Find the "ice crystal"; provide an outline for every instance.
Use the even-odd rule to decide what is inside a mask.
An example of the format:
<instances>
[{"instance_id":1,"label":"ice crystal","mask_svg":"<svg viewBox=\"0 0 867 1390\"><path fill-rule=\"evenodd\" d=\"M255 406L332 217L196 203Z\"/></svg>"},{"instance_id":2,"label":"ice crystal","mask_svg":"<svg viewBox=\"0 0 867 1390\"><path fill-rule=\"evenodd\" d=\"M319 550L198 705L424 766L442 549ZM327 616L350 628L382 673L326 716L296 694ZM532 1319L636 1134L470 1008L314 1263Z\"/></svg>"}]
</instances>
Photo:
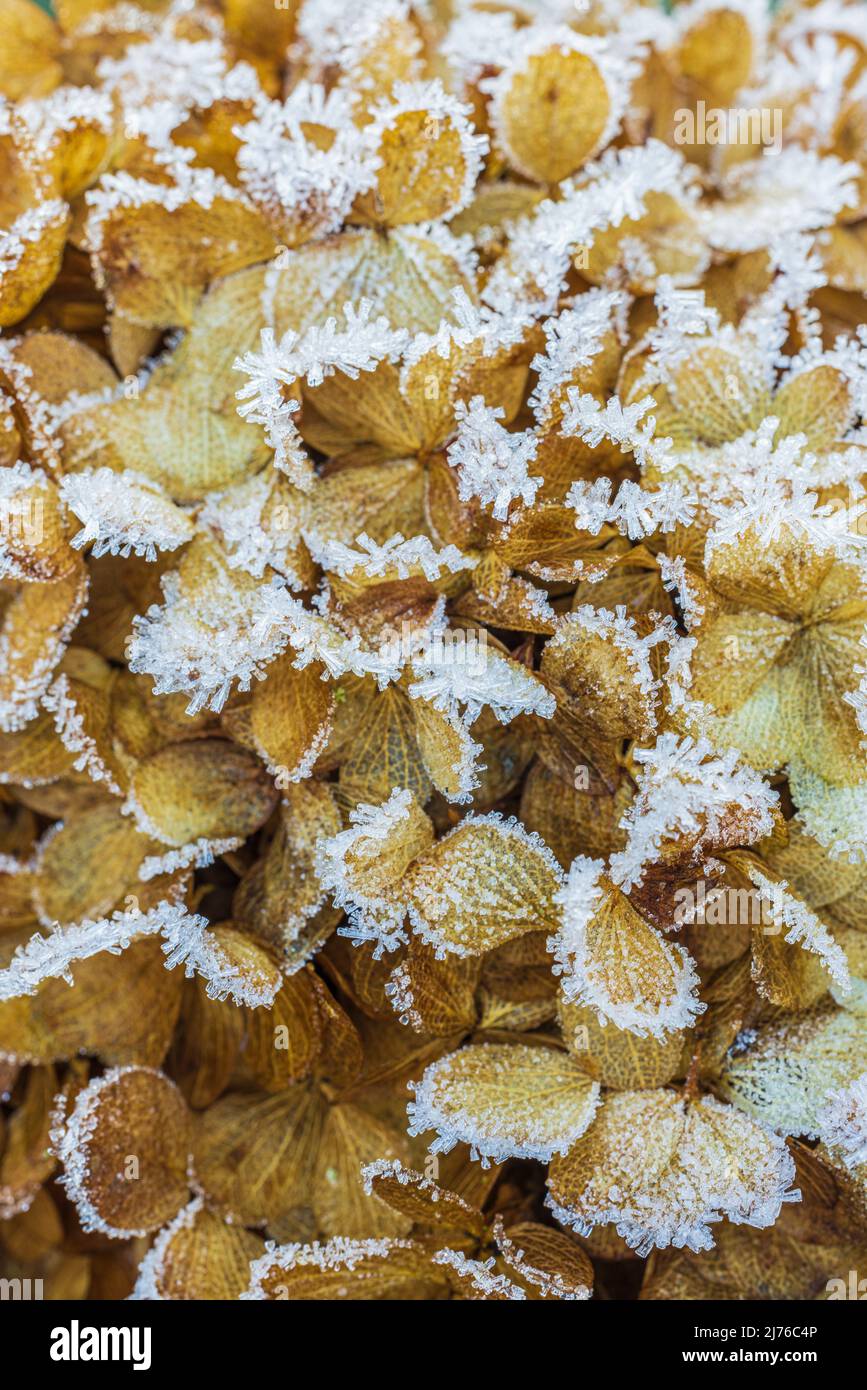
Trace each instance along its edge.
<instances>
[{"instance_id":1,"label":"ice crystal","mask_svg":"<svg viewBox=\"0 0 867 1390\"><path fill-rule=\"evenodd\" d=\"M155 561L158 550L169 551L176 549L191 538L192 528L186 514L175 507L160 489L146 478L129 471L120 474L108 468L69 475L62 480L59 491L62 499L82 524L82 528L72 539L71 544L78 549L91 544L94 559L106 554L127 556L133 553Z\"/></svg>"},{"instance_id":2,"label":"ice crystal","mask_svg":"<svg viewBox=\"0 0 867 1390\"><path fill-rule=\"evenodd\" d=\"M271 1004L277 988L269 982L246 979L230 961L211 935L205 918L187 912L182 905L164 901L145 913L136 908L125 912L116 912L109 918L56 928L47 935L36 934L23 946L18 946L8 966L0 972L0 1000L33 994L43 980L60 977L72 985L72 968L76 962L104 952L118 954L140 936L162 935L167 969L183 963L187 977L197 973L205 979L209 997L217 999L232 997L236 1003L254 1007Z\"/></svg>"},{"instance_id":3,"label":"ice crystal","mask_svg":"<svg viewBox=\"0 0 867 1390\"><path fill-rule=\"evenodd\" d=\"M144 615L137 616L129 646L129 669L154 676L154 693L182 692L190 695L189 712L194 714L206 706L218 711L224 704L234 683L246 691L254 679L261 679L268 663L286 647L290 635L286 628L283 581L267 583L241 590L223 573L216 574L207 588L192 595L182 589L177 573L169 573L161 580L165 604L151 606Z\"/></svg>"},{"instance_id":4,"label":"ice crystal","mask_svg":"<svg viewBox=\"0 0 867 1390\"><path fill-rule=\"evenodd\" d=\"M308 532L308 540L313 556L323 568L344 577L355 574L361 574L368 578L383 578L392 574L403 580L418 569L430 582L438 579L443 572L455 573L475 567L476 559L464 555L453 545L448 545L437 551L428 537L420 535L407 539L397 532L380 545L363 532L355 538L356 550L339 541L327 540L319 542Z\"/></svg>"},{"instance_id":5,"label":"ice crystal","mask_svg":"<svg viewBox=\"0 0 867 1390\"><path fill-rule=\"evenodd\" d=\"M814 151L792 146L777 153L766 149L759 159L735 166L727 181L727 197L706 213L706 236L712 247L743 253L760 249L773 241L782 224L790 231L807 231L828 225L853 199L858 166L850 161L845 162L832 155L819 155Z\"/></svg>"},{"instance_id":6,"label":"ice crystal","mask_svg":"<svg viewBox=\"0 0 867 1390\"><path fill-rule=\"evenodd\" d=\"M415 1008L415 1002L410 974L406 966L401 961L394 970L383 988L402 1024L410 1027L417 1032L424 1032L423 1020Z\"/></svg>"},{"instance_id":7,"label":"ice crystal","mask_svg":"<svg viewBox=\"0 0 867 1390\"><path fill-rule=\"evenodd\" d=\"M139 870L139 879L145 882L164 874L169 874L191 866L199 868L211 865L218 856L235 850L243 844L243 840L232 837L215 840L203 838L175 850L171 850L161 856L148 856L143 860Z\"/></svg>"},{"instance_id":8,"label":"ice crystal","mask_svg":"<svg viewBox=\"0 0 867 1390\"><path fill-rule=\"evenodd\" d=\"M76 755L74 765L77 771L86 771L94 782L105 784L107 790L115 795L122 795L121 790L94 737L86 729L83 717L72 695L68 677L62 672L43 695L42 704L54 717L55 728L65 748Z\"/></svg>"},{"instance_id":9,"label":"ice crystal","mask_svg":"<svg viewBox=\"0 0 867 1390\"><path fill-rule=\"evenodd\" d=\"M368 858L377 843L389 838L399 823L408 818L412 797L406 789L395 788L388 800L381 805L361 804L350 812L350 826L330 839L322 839L316 845L315 868L323 888L332 894L335 906L346 910L349 921L340 931L358 944L368 941L375 943L374 956L379 957L385 951L393 951L409 940L404 928L406 908L403 898L362 891L348 870L347 857L361 846Z\"/></svg>"},{"instance_id":10,"label":"ice crystal","mask_svg":"<svg viewBox=\"0 0 867 1390\"><path fill-rule=\"evenodd\" d=\"M444 39L441 50L454 74L465 84L475 84L487 69L503 67L512 61L518 50L517 39L518 32L514 16L506 11L490 12L468 9L455 16Z\"/></svg>"},{"instance_id":11,"label":"ice crystal","mask_svg":"<svg viewBox=\"0 0 867 1390\"><path fill-rule=\"evenodd\" d=\"M627 479L622 482L612 500L611 495L613 484L607 479L597 479L591 484L584 481L572 483L566 503L576 511L576 528L596 534L606 525L614 525L631 540L639 540L658 532L670 532L680 525L689 525L695 515L695 500L680 483L663 483L656 491L648 491Z\"/></svg>"},{"instance_id":12,"label":"ice crystal","mask_svg":"<svg viewBox=\"0 0 867 1390\"><path fill-rule=\"evenodd\" d=\"M844 530L835 522L832 509L822 504L812 486L810 472L814 457L805 451L806 435L794 434L779 438L779 418L769 415L756 431L746 434L730 451L741 459L741 469L730 479L728 491L721 497L710 498L707 503L715 522L708 534L705 550L706 560L719 546L732 544L751 530L764 548L787 534L806 541L818 551L833 551L845 559L859 559L863 553L864 538L856 532Z\"/></svg>"},{"instance_id":13,"label":"ice crystal","mask_svg":"<svg viewBox=\"0 0 867 1390\"><path fill-rule=\"evenodd\" d=\"M469 1258L462 1252L445 1247L433 1255L434 1263L450 1267L461 1279L466 1280L477 1293L483 1296L518 1301L526 1300L526 1294L524 1290L505 1275L495 1272L495 1257L482 1261Z\"/></svg>"},{"instance_id":14,"label":"ice crystal","mask_svg":"<svg viewBox=\"0 0 867 1390\"><path fill-rule=\"evenodd\" d=\"M361 371L373 371L382 360L395 360L408 340L405 330L393 330L382 314L371 320L371 301L362 300L357 310L349 301L343 306L343 326L333 316L320 326L313 326L301 335L290 329L277 342L271 327L262 328L260 353L249 352L235 361L235 367L250 379L235 393L240 402L238 413L250 423L264 425L266 441L275 454L274 464L299 485L307 486L310 466L294 419L300 409L300 399L284 395L284 387L299 388L302 380L314 387L338 370L355 380Z\"/></svg>"},{"instance_id":15,"label":"ice crystal","mask_svg":"<svg viewBox=\"0 0 867 1390\"><path fill-rule=\"evenodd\" d=\"M528 402L543 419L553 396L576 371L587 366L601 349L604 336L611 329L614 316L625 303L625 296L618 292L591 290L579 298L572 307L548 319L543 326L546 340L546 352L535 357L530 365L538 375L538 383Z\"/></svg>"},{"instance_id":16,"label":"ice crystal","mask_svg":"<svg viewBox=\"0 0 867 1390\"><path fill-rule=\"evenodd\" d=\"M841 1154L847 1167L854 1170L867 1162L867 1073L863 1073L847 1087L828 1091L826 1104L819 1117L820 1134L827 1145Z\"/></svg>"},{"instance_id":17,"label":"ice crystal","mask_svg":"<svg viewBox=\"0 0 867 1390\"><path fill-rule=\"evenodd\" d=\"M507 517L510 505L516 498L531 504L541 483L541 478L530 476L528 466L534 460L539 442L531 430L518 433L507 431L499 422L504 416L503 409L488 407L481 396L476 396L467 404L461 401L456 404L455 414L458 425L457 436L448 451L449 462L457 471L459 494L464 501L477 496L483 504L492 506L492 513L495 519L503 520Z\"/></svg>"},{"instance_id":18,"label":"ice crystal","mask_svg":"<svg viewBox=\"0 0 867 1390\"><path fill-rule=\"evenodd\" d=\"M611 857L610 877L627 892L642 882L647 865L658 861L663 843L679 837L714 844L735 811L741 838L753 843L771 832L778 795L757 773L740 763L735 749L716 755L706 740L679 739L674 733L664 733L652 749L635 749L634 757L639 766L637 795L620 823L627 832L627 847Z\"/></svg>"},{"instance_id":19,"label":"ice crystal","mask_svg":"<svg viewBox=\"0 0 867 1390\"><path fill-rule=\"evenodd\" d=\"M413 679L407 690L412 697L429 701L434 707L455 722L462 720L470 726L484 707L488 707L499 721L505 724L522 713L552 718L556 705L555 698L529 671L484 645L473 652L469 646L433 644L411 663Z\"/></svg>"},{"instance_id":20,"label":"ice crystal","mask_svg":"<svg viewBox=\"0 0 867 1390\"><path fill-rule=\"evenodd\" d=\"M0 228L0 280L18 267L26 255L29 247L39 242L45 232L53 226L61 224L66 218L66 206L61 199L50 199L24 211L7 228Z\"/></svg>"}]
</instances>

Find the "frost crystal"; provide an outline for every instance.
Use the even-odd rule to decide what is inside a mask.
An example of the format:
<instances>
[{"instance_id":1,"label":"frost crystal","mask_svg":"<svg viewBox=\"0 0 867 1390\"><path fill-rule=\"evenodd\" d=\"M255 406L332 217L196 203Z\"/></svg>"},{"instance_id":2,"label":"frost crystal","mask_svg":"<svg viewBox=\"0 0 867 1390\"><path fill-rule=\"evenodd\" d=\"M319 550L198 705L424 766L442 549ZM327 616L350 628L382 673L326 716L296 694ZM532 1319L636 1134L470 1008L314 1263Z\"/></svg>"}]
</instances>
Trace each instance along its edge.
<instances>
[{"instance_id":1,"label":"frost crystal","mask_svg":"<svg viewBox=\"0 0 867 1390\"><path fill-rule=\"evenodd\" d=\"M867 1162L867 1071L845 1088L827 1091L827 1103L819 1116L819 1130L824 1143L839 1152L848 1168L856 1169Z\"/></svg>"},{"instance_id":2,"label":"frost crystal","mask_svg":"<svg viewBox=\"0 0 867 1390\"><path fill-rule=\"evenodd\" d=\"M144 914L139 910L113 913L112 917L55 929L46 936L35 934L25 945L17 947L7 968L0 970L0 1001L34 993L43 980L60 977L72 986L72 968L76 962L104 952L119 954L136 938L149 935L162 935L167 969L183 963L188 978L198 972L206 981L209 998L224 999L231 996L235 1002L253 1007L270 1006L279 986L271 982L245 978L230 962L209 932L206 918L188 913L181 904L164 901Z\"/></svg>"},{"instance_id":3,"label":"frost crystal","mask_svg":"<svg viewBox=\"0 0 867 1390\"><path fill-rule=\"evenodd\" d=\"M611 329L614 316L625 304L625 296L618 292L591 290L579 298L572 307L549 319L543 324L546 340L546 352L535 356L530 366L538 375L538 384L528 401L540 420L545 418L553 397L577 370L589 365L600 350L605 336Z\"/></svg>"},{"instance_id":4,"label":"frost crystal","mask_svg":"<svg viewBox=\"0 0 867 1390\"><path fill-rule=\"evenodd\" d=\"M77 771L86 771L93 781L105 784L108 791L117 796L122 795L122 791L105 761L95 739L87 731L83 718L72 695L68 677L62 673L52 684L42 698L43 707L54 715L55 729L65 748L77 755L74 764Z\"/></svg>"},{"instance_id":5,"label":"frost crystal","mask_svg":"<svg viewBox=\"0 0 867 1390\"><path fill-rule=\"evenodd\" d=\"M270 326L261 331L260 353L248 352L234 363L235 368L250 378L235 394L242 403L237 412L249 422L264 425L267 443L275 452L275 464L299 485L307 486L310 466L294 418L300 408L300 400L283 395L283 387L298 387L303 379L313 388L338 370L355 380L362 371L373 371L381 361L393 361L399 356L408 339L405 330L393 330L383 315L371 319L371 301L362 300L357 310L349 301L343 306L343 326L332 316L323 325L310 327L301 335L290 329L277 342Z\"/></svg>"},{"instance_id":6,"label":"frost crystal","mask_svg":"<svg viewBox=\"0 0 867 1390\"><path fill-rule=\"evenodd\" d=\"M284 649L290 637L286 628L282 581L240 588L226 571L212 575L210 584L192 594L183 590L177 574L169 573L161 579L165 604L151 606L145 615L135 618L129 646L129 670L154 676L154 693L184 692L191 696L188 712L192 714L205 707L221 710L234 683L242 690L249 689L253 679L261 679L268 663Z\"/></svg>"},{"instance_id":7,"label":"frost crystal","mask_svg":"<svg viewBox=\"0 0 867 1390\"><path fill-rule=\"evenodd\" d=\"M379 958L384 951L392 951L409 940L403 926L406 910L403 900L399 897L364 893L354 880L347 862L349 854L362 847L367 858L377 843L389 839L398 825L409 816L412 797L409 791L397 787L383 805L360 804L350 814L350 826L333 837L317 841L314 861L316 872L324 889L332 894L335 907L346 909L349 922L338 930L357 944L370 941L375 943L374 957Z\"/></svg>"},{"instance_id":8,"label":"frost crystal","mask_svg":"<svg viewBox=\"0 0 867 1390\"><path fill-rule=\"evenodd\" d=\"M486 705L501 723L507 723L523 713L551 719L556 709L555 698L532 673L518 663L509 661L487 646L463 657L461 646L433 645L412 662L413 682L407 687L411 697L426 700L452 721L471 725Z\"/></svg>"},{"instance_id":9,"label":"frost crystal","mask_svg":"<svg viewBox=\"0 0 867 1390\"><path fill-rule=\"evenodd\" d=\"M836 552L841 558L860 560L866 539L857 533L842 529L828 505L822 505L811 485L810 472L815 456L805 451L806 437L802 434L794 434L778 439L779 419L769 415L756 431L746 434L730 450L741 462L740 470L730 477L728 494L706 500L715 522L708 534L705 549L705 562L719 546L733 544L751 530L764 548L787 534L807 541L815 550Z\"/></svg>"},{"instance_id":10,"label":"frost crystal","mask_svg":"<svg viewBox=\"0 0 867 1390\"><path fill-rule=\"evenodd\" d=\"M146 882L163 874L171 874L181 869L192 867L200 868L210 866L218 856L237 850L244 841L235 837L212 840L201 838L194 842L160 856L147 856L142 862L139 872L140 881Z\"/></svg>"},{"instance_id":11,"label":"frost crystal","mask_svg":"<svg viewBox=\"0 0 867 1390\"><path fill-rule=\"evenodd\" d=\"M705 213L705 233L710 244L728 252L750 252L763 248L773 241L782 225L791 231L806 231L831 224L843 208L856 200L854 180L858 174L858 166L830 155L824 156L792 145L778 154L766 149L761 158L744 164L735 164L727 180L726 197Z\"/></svg>"},{"instance_id":12,"label":"frost crystal","mask_svg":"<svg viewBox=\"0 0 867 1390\"><path fill-rule=\"evenodd\" d=\"M383 988L403 1026L410 1026L415 1032L424 1032L423 1020L415 1008L415 1002L410 974L405 964L399 962Z\"/></svg>"},{"instance_id":13,"label":"frost crystal","mask_svg":"<svg viewBox=\"0 0 867 1390\"><path fill-rule=\"evenodd\" d=\"M468 1258L462 1252L445 1247L432 1256L435 1264L451 1267L461 1279L467 1280L475 1291L483 1296L516 1301L526 1300L526 1292L506 1276L495 1272L495 1256L483 1261Z\"/></svg>"},{"instance_id":14,"label":"frost crystal","mask_svg":"<svg viewBox=\"0 0 867 1390\"><path fill-rule=\"evenodd\" d=\"M60 494L64 502L82 523L82 528L72 540L72 545L79 549L91 543L94 559L108 553L125 557L133 553L153 562L159 551L173 551L192 537L192 526L186 514L176 507L157 485L130 471L118 473L108 468L68 475L60 483Z\"/></svg>"},{"instance_id":15,"label":"frost crystal","mask_svg":"<svg viewBox=\"0 0 867 1390\"><path fill-rule=\"evenodd\" d=\"M407 539L400 533L394 534L380 545L363 532L356 537L356 551L339 541L329 540L317 541L316 536L307 531L308 544L314 559L325 569L344 577L360 573L369 578L395 577L405 579L418 570L432 583L445 571L452 573L474 568L477 562L475 558L462 555L456 547L450 544L437 551L428 537L420 535Z\"/></svg>"},{"instance_id":16,"label":"frost crystal","mask_svg":"<svg viewBox=\"0 0 867 1390\"><path fill-rule=\"evenodd\" d=\"M659 861L663 844L679 838L694 842L696 853L704 843L713 846L734 814L737 818L738 832L742 842L751 843L772 832L774 808L778 805L778 795L755 771L740 764L737 752L731 749L717 755L706 740L679 739L674 733L662 734L653 749L635 749L634 757L639 766L637 796L622 818L621 825L628 833L627 848L611 857L610 877L627 893L643 881L646 866Z\"/></svg>"},{"instance_id":17,"label":"frost crystal","mask_svg":"<svg viewBox=\"0 0 867 1390\"><path fill-rule=\"evenodd\" d=\"M678 483L661 484L656 491L647 491L628 479L621 483L612 501L611 496L613 485L608 479L600 478L591 483L577 481L572 484L566 502L576 512L575 527L596 534L607 524L615 526L631 540L639 540L658 532L670 532L680 525L689 525L695 517L696 500Z\"/></svg>"},{"instance_id":18,"label":"frost crystal","mask_svg":"<svg viewBox=\"0 0 867 1390\"><path fill-rule=\"evenodd\" d=\"M518 433L507 431L498 421L504 417L503 409L488 407L481 396L474 396L468 406L462 401L456 402L455 415L458 424L457 437L448 450L449 463L457 470L459 495L465 502L476 496L483 504L492 505L494 519L506 520L511 502L519 498L526 504L532 503L542 479L529 476L528 466L535 457L539 442L531 430Z\"/></svg>"}]
</instances>

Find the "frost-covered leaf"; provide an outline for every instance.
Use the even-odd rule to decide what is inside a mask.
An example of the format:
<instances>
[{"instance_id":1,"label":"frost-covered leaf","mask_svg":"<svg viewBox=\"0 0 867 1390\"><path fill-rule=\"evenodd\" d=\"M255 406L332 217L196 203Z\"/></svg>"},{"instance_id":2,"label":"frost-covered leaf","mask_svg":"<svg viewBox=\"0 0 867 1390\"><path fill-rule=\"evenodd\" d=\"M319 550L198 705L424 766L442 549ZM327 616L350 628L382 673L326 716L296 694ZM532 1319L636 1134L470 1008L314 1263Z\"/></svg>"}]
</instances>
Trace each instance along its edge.
<instances>
[{"instance_id":1,"label":"frost-covered leaf","mask_svg":"<svg viewBox=\"0 0 867 1390\"><path fill-rule=\"evenodd\" d=\"M201 1197L197 1197L187 1205L169 1225L159 1232L151 1248L141 1263L132 1299L138 1301L187 1300L235 1300L248 1286L250 1263L263 1253L263 1243L260 1237L220 1218L207 1210Z\"/></svg>"},{"instance_id":2,"label":"frost-covered leaf","mask_svg":"<svg viewBox=\"0 0 867 1390\"><path fill-rule=\"evenodd\" d=\"M622 60L604 39L582 36L565 27L540 25L523 32L513 62L495 78L482 84L492 97L491 116L497 138L513 168L528 177L553 184L568 176L612 138L619 124L634 69Z\"/></svg>"},{"instance_id":3,"label":"frost-covered leaf","mask_svg":"<svg viewBox=\"0 0 867 1390\"><path fill-rule=\"evenodd\" d=\"M106 175L98 187L85 195L89 210L86 235L97 283L104 289L112 307L137 324L163 328L189 325L200 296L213 280L271 257L276 239L243 193L208 167L197 168L178 161L171 166L171 179L156 183L124 171Z\"/></svg>"},{"instance_id":4,"label":"frost-covered leaf","mask_svg":"<svg viewBox=\"0 0 867 1390\"><path fill-rule=\"evenodd\" d=\"M382 806L362 804L351 813L349 828L330 838L321 840L316 849L316 871L323 887L332 893L336 906L347 908L350 926L342 931L358 942L369 940L377 942L377 954L394 948L407 938L402 926L406 911L406 892L402 887L402 880L412 860L432 843L433 826L408 790L396 789Z\"/></svg>"},{"instance_id":5,"label":"frost-covered leaf","mask_svg":"<svg viewBox=\"0 0 867 1390\"><path fill-rule=\"evenodd\" d=\"M414 1223L435 1227L446 1227L481 1236L484 1224L481 1213L457 1194L449 1191L421 1173L403 1166L398 1160L381 1159L368 1164L362 1171L366 1190L413 1219Z\"/></svg>"},{"instance_id":6,"label":"frost-covered leaf","mask_svg":"<svg viewBox=\"0 0 867 1390\"><path fill-rule=\"evenodd\" d=\"M474 646L468 641L463 652L459 645L433 644L412 661L411 668L414 679L408 688L412 697L425 701L452 720L462 717L467 724L472 724L482 709L488 705L501 723L507 723L519 714L536 714L544 718L552 718L555 706L555 699L531 671L486 645Z\"/></svg>"},{"instance_id":7,"label":"frost-covered leaf","mask_svg":"<svg viewBox=\"0 0 867 1390\"><path fill-rule=\"evenodd\" d=\"M126 556L132 553L154 560L157 550L175 550L193 537L193 525L189 518L154 484L129 472L121 474L105 468L68 475L60 485L60 497L82 523L82 529L71 540L78 549L92 543L94 559L106 553Z\"/></svg>"},{"instance_id":8,"label":"frost-covered leaf","mask_svg":"<svg viewBox=\"0 0 867 1390\"><path fill-rule=\"evenodd\" d=\"M241 1297L264 1300L378 1300L382 1299L415 1300L447 1297L448 1283L440 1275L423 1245L406 1240L387 1238L361 1240L336 1237L323 1244L278 1246L252 1263L249 1290Z\"/></svg>"},{"instance_id":9,"label":"frost-covered leaf","mask_svg":"<svg viewBox=\"0 0 867 1390\"><path fill-rule=\"evenodd\" d=\"M405 883L411 928L440 955L476 956L526 932L542 930L556 921L555 895L562 881L562 871L550 851L537 835L528 834L519 823L493 813L484 817L469 817L415 860Z\"/></svg>"},{"instance_id":10,"label":"frost-covered leaf","mask_svg":"<svg viewBox=\"0 0 867 1390\"><path fill-rule=\"evenodd\" d=\"M411 1135L433 1130L437 1133L431 1145L431 1152L447 1152L459 1142L470 1144L473 1158L480 1158L483 1164L512 1157L531 1158L547 1163L556 1154L566 1152L589 1125L598 1104L599 1088L567 1055L548 1048L523 1045L480 1044L469 1046L434 1063L413 1087L415 1098L408 1108Z\"/></svg>"},{"instance_id":11,"label":"frost-covered leaf","mask_svg":"<svg viewBox=\"0 0 867 1390\"><path fill-rule=\"evenodd\" d=\"M250 731L257 750L281 787L309 776L332 731L333 693L314 663L301 672L295 667L291 654L284 653L269 666L265 679L257 683L252 695L250 715Z\"/></svg>"},{"instance_id":12,"label":"frost-covered leaf","mask_svg":"<svg viewBox=\"0 0 867 1390\"><path fill-rule=\"evenodd\" d=\"M867 1046L867 1022L865 1018L823 1003L799 1014L786 1014L759 1030L751 1029L736 1039L725 1062L720 1081L722 1093L734 1103L783 1134L818 1137L828 1091L845 1089L863 1073Z\"/></svg>"},{"instance_id":13,"label":"frost-covered leaf","mask_svg":"<svg viewBox=\"0 0 867 1390\"><path fill-rule=\"evenodd\" d=\"M118 1240L154 1230L175 1215L188 1198L190 1176L191 1122L183 1097L168 1077L153 1069L130 1067L113 1069L93 1080L78 1094L74 1106L53 1137L55 1151L64 1167L63 1183L85 1230L98 1230Z\"/></svg>"},{"instance_id":14,"label":"frost-covered leaf","mask_svg":"<svg viewBox=\"0 0 867 1390\"><path fill-rule=\"evenodd\" d=\"M684 947L669 942L605 876L603 862L579 856L572 863L567 880L556 896L562 916L558 931L548 941L565 1000L594 1008L602 1019L642 1036L649 1034L660 1038L670 1031L690 1027L706 1006L697 997L698 978L692 959Z\"/></svg>"},{"instance_id":15,"label":"frost-covered leaf","mask_svg":"<svg viewBox=\"0 0 867 1390\"><path fill-rule=\"evenodd\" d=\"M372 191L360 202L360 208L374 222L392 226L449 219L467 205L488 149L488 136L476 134L471 122L472 108L458 101L437 81L422 83L396 82L390 100L375 107L365 133L365 143L376 172Z\"/></svg>"},{"instance_id":16,"label":"frost-covered leaf","mask_svg":"<svg viewBox=\"0 0 867 1390\"><path fill-rule=\"evenodd\" d=\"M166 845L178 849L202 839L244 838L266 821L278 796L264 768L251 753L226 740L209 739L172 743L145 759L134 769L125 809L142 831Z\"/></svg>"},{"instance_id":17,"label":"frost-covered leaf","mask_svg":"<svg viewBox=\"0 0 867 1390\"><path fill-rule=\"evenodd\" d=\"M573 1238L535 1222L522 1222L506 1230L500 1217L495 1219L495 1237L504 1265L537 1297L548 1300L583 1301L590 1298L594 1280L593 1267L588 1257Z\"/></svg>"},{"instance_id":18,"label":"frost-covered leaf","mask_svg":"<svg viewBox=\"0 0 867 1390\"><path fill-rule=\"evenodd\" d=\"M784 1143L752 1119L710 1097L689 1100L673 1091L624 1092L608 1099L590 1129L563 1157L555 1158L550 1170L548 1203L558 1220L582 1233L612 1222L621 1236L641 1255L672 1244L698 1251L713 1248L712 1226L722 1219L764 1228L776 1222L783 1202L800 1200L800 1194L789 1189L796 1170Z\"/></svg>"}]
</instances>

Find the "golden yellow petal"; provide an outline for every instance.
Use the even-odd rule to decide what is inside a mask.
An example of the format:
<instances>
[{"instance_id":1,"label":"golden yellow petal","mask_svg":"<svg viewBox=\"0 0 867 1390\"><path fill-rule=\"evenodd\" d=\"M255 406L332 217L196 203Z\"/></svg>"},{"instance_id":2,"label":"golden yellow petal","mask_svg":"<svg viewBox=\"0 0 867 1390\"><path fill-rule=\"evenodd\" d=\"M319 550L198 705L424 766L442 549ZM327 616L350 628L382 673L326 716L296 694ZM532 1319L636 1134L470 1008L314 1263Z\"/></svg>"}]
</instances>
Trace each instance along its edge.
<instances>
[{"instance_id":1,"label":"golden yellow petal","mask_svg":"<svg viewBox=\"0 0 867 1390\"><path fill-rule=\"evenodd\" d=\"M513 73L502 76L491 114L496 135L512 168L532 179L554 184L577 170L598 149L609 120L612 104L608 84L596 63L586 53L552 44L550 48L534 52L517 63Z\"/></svg>"},{"instance_id":2,"label":"golden yellow petal","mask_svg":"<svg viewBox=\"0 0 867 1390\"><path fill-rule=\"evenodd\" d=\"M248 1287L250 1262L264 1254L264 1244L261 1238L237 1225L230 1223L203 1207L199 1198L180 1213L174 1221L158 1235L140 1270L137 1289L139 1297L172 1300L234 1300Z\"/></svg>"},{"instance_id":3,"label":"golden yellow petal","mask_svg":"<svg viewBox=\"0 0 867 1390\"><path fill-rule=\"evenodd\" d=\"M468 818L413 864L405 884L414 930L433 947L461 955L477 955L527 932L555 928L558 920L553 897L560 884L560 868L542 841L527 834L521 827L494 816L482 819Z\"/></svg>"},{"instance_id":4,"label":"golden yellow petal","mask_svg":"<svg viewBox=\"0 0 867 1390\"><path fill-rule=\"evenodd\" d=\"M470 1045L434 1063L414 1086L415 1100L410 1104L411 1134L436 1130L435 1150L448 1150L458 1141L469 1144L478 1157L500 1161L507 1157L534 1158L547 1163L555 1154L567 1152L591 1122L599 1100L599 1088L568 1055L553 1048L515 1043Z\"/></svg>"},{"instance_id":5,"label":"golden yellow petal","mask_svg":"<svg viewBox=\"0 0 867 1390\"><path fill-rule=\"evenodd\" d=\"M130 795L138 824L166 845L182 846L200 839L246 838L269 817L278 796L264 768L251 753L224 740L209 739L169 745L141 763L132 776Z\"/></svg>"},{"instance_id":6,"label":"golden yellow petal","mask_svg":"<svg viewBox=\"0 0 867 1390\"><path fill-rule=\"evenodd\" d=\"M148 1068L132 1067L111 1070L80 1091L57 1144L57 1154L65 1165L65 1184L85 1229L96 1229L118 1236L153 1231L175 1215L188 1198L192 1128L185 1101L173 1082L160 1072Z\"/></svg>"}]
</instances>

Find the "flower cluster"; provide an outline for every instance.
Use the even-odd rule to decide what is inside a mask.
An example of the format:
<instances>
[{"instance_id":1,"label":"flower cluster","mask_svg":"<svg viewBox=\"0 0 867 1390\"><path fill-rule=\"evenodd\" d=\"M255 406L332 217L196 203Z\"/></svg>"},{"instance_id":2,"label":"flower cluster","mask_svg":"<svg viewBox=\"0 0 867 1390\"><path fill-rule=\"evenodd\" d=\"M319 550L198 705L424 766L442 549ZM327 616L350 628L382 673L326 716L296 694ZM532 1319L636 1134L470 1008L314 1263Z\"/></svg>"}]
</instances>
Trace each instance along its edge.
<instances>
[{"instance_id":1,"label":"flower cluster","mask_svg":"<svg viewBox=\"0 0 867 1390\"><path fill-rule=\"evenodd\" d=\"M514 3L323 0L122 3L58 0L55 18L26 0L0 0L0 1198L0 1276L46 1280L53 1297L111 1299L642 1299L814 1298L867 1252L867 14L859 0Z\"/></svg>"}]
</instances>

